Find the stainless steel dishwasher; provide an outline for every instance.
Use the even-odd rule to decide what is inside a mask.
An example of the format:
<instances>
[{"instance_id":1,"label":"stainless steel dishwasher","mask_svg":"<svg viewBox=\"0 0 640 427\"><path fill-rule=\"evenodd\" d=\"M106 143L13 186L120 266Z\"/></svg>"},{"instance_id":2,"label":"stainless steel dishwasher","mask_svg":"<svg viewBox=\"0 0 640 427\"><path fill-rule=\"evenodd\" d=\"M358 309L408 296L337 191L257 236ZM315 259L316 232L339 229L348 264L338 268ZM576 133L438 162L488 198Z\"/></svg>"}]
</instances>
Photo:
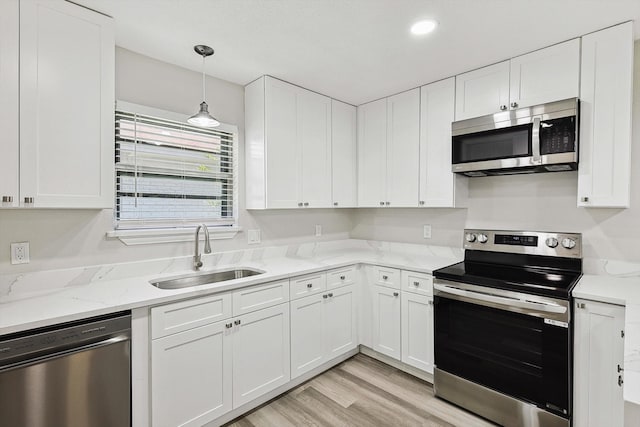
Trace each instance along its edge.
<instances>
[{"instance_id":1,"label":"stainless steel dishwasher","mask_svg":"<svg viewBox=\"0 0 640 427\"><path fill-rule=\"evenodd\" d=\"M126 427L131 426L131 382L130 378L131 318L129 312L99 317L0 337L0 424L4 426L23 427Z\"/></svg>"}]
</instances>

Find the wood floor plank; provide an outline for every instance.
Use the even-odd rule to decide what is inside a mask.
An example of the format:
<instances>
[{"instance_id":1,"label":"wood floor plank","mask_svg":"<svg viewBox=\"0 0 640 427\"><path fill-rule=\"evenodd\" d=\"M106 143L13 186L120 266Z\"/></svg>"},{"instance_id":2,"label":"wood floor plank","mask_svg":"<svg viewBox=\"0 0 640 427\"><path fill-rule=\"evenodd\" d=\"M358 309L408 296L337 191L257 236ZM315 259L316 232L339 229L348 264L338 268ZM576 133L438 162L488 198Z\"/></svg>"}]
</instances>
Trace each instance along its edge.
<instances>
[{"instance_id":1,"label":"wood floor plank","mask_svg":"<svg viewBox=\"0 0 640 427\"><path fill-rule=\"evenodd\" d=\"M359 354L275 399L246 415L231 422L225 427L379 427L393 426L402 427L491 427L496 425L489 422L434 396L432 385L363 354Z\"/></svg>"}]
</instances>

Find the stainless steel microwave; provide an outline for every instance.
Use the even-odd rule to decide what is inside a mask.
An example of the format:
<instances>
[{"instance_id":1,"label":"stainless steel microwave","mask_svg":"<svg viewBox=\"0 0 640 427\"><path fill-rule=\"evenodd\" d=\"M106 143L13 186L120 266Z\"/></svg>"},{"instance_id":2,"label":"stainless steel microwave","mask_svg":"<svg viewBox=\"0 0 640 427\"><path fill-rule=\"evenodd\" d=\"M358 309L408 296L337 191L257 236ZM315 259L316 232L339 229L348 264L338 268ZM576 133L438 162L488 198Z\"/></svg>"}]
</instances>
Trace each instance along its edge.
<instances>
[{"instance_id":1,"label":"stainless steel microwave","mask_svg":"<svg viewBox=\"0 0 640 427\"><path fill-rule=\"evenodd\" d=\"M485 116L452 122L452 171L472 177L481 176L577 170L578 164L578 145L579 101L576 97L551 103L505 111Z\"/></svg>"}]
</instances>

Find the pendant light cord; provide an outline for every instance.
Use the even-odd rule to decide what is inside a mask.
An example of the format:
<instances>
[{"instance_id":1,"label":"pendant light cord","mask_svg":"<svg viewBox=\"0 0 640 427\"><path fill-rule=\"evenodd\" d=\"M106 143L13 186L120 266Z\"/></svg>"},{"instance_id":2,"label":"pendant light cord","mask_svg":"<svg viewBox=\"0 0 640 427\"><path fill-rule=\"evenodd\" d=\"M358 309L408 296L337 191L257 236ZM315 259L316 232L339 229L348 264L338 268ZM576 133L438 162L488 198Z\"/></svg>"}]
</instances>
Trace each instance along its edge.
<instances>
[{"instance_id":1,"label":"pendant light cord","mask_svg":"<svg viewBox=\"0 0 640 427\"><path fill-rule=\"evenodd\" d=\"M202 78L203 96L203 102L206 102L206 94L205 75L205 57L203 54L202 59L203 62L202 67Z\"/></svg>"}]
</instances>

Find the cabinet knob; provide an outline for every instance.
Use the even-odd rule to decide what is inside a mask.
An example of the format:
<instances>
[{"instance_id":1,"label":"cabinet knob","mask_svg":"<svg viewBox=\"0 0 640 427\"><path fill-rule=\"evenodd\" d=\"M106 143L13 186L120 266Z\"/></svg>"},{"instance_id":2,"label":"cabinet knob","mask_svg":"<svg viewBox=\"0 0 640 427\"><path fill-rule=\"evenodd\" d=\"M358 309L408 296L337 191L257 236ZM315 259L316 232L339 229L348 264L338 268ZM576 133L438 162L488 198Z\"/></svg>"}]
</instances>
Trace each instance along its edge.
<instances>
[{"instance_id":1,"label":"cabinet knob","mask_svg":"<svg viewBox=\"0 0 640 427\"><path fill-rule=\"evenodd\" d=\"M329 293L328 296L329 297L333 297L333 293Z\"/></svg>"},{"instance_id":2,"label":"cabinet knob","mask_svg":"<svg viewBox=\"0 0 640 427\"><path fill-rule=\"evenodd\" d=\"M507 110L507 106L505 105L501 105L500 108L501 111L503 111Z\"/></svg>"},{"instance_id":3,"label":"cabinet knob","mask_svg":"<svg viewBox=\"0 0 640 427\"><path fill-rule=\"evenodd\" d=\"M589 197L581 197L581 202L589 202Z\"/></svg>"},{"instance_id":4,"label":"cabinet knob","mask_svg":"<svg viewBox=\"0 0 640 427\"><path fill-rule=\"evenodd\" d=\"M425 205L425 201L419 201L419 205L424 206Z\"/></svg>"},{"instance_id":5,"label":"cabinet knob","mask_svg":"<svg viewBox=\"0 0 640 427\"><path fill-rule=\"evenodd\" d=\"M235 325L239 325L241 324L241 320L239 319L237 320L235 320L234 323Z\"/></svg>"},{"instance_id":6,"label":"cabinet knob","mask_svg":"<svg viewBox=\"0 0 640 427\"><path fill-rule=\"evenodd\" d=\"M388 278L388 276L387 275L383 275L382 278L383 280L387 280Z\"/></svg>"},{"instance_id":7,"label":"cabinet knob","mask_svg":"<svg viewBox=\"0 0 640 427\"><path fill-rule=\"evenodd\" d=\"M5 203L9 203L13 202L13 197L11 196L2 196L2 202Z\"/></svg>"},{"instance_id":8,"label":"cabinet knob","mask_svg":"<svg viewBox=\"0 0 640 427\"><path fill-rule=\"evenodd\" d=\"M621 367L619 363L617 366L617 372L619 373L625 370L624 369L624 368Z\"/></svg>"},{"instance_id":9,"label":"cabinet knob","mask_svg":"<svg viewBox=\"0 0 640 427\"><path fill-rule=\"evenodd\" d=\"M326 299L328 298L327 294L323 294L323 298Z\"/></svg>"},{"instance_id":10,"label":"cabinet knob","mask_svg":"<svg viewBox=\"0 0 640 427\"><path fill-rule=\"evenodd\" d=\"M304 202L304 206L309 206L309 203L308 202Z\"/></svg>"},{"instance_id":11,"label":"cabinet knob","mask_svg":"<svg viewBox=\"0 0 640 427\"><path fill-rule=\"evenodd\" d=\"M309 289L313 287L312 283L308 283L307 285L307 289L308 287Z\"/></svg>"},{"instance_id":12,"label":"cabinet knob","mask_svg":"<svg viewBox=\"0 0 640 427\"><path fill-rule=\"evenodd\" d=\"M413 284L413 285L417 287L421 284L417 281L414 281Z\"/></svg>"},{"instance_id":13,"label":"cabinet knob","mask_svg":"<svg viewBox=\"0 0 640 427\"><path fill-rule=\"evenodd\" d=\"M34 198L32 197L25 197L24 199L24 203L26 204L30 204L34 203Z\"/></svg>"},{"instance_id":14,"label":"cabinet knob","mask_svg":"<svg viewBox=\"0 0 640 427\"><path fill-rule=\"evenodd\" d=\"M225 327L228 329L232 327L233 325L232 323L228 323L224 325L226 326Z\"/></svg>"},{"instance_id":15,"label":"cabinet knob","mask_svg":"<svg viewBox=\"0 0 640 427\"><path fill-rule=\"evenodd\" d=\"M333 204L334 206L338 206L338 202L334 202Z\"/></svg>"},{"instance_id":16,"label":"cabinet knob","mask_svg":"<svg viewBox=\"0 0 640 427\"><path fill-rule=\"evenodd\" d=\"M428 305L433 305L434 304L433 300L429 300L428 303Z\"/></svg>"},{"instance_id":17,"label":"cabinet knob","mask_svg":"<svg viewBox=\"0 0 640 427\"><path fill-rule=\"evenodd\" d=\"M518 107L518 103L517 102L513 102L510 104L512 108L514 108Z\"/></svg>"},{"instance_id":18,"label":"cabinet knob","mask_svg":"<svg viewBox=\"0 0 640 427\"><path fill-rule=\"evenodd\" d=\"M302 201L301 203L300 201L298 204L299 207L302 207L303 205Z\"/></svg>"},{"instance_id":19,"label":"cabinet knob","mask_svg":"<svg viewBox=\"0 0 640 427\"><path fill-rule=\"evenodd\" d=\"M618 378L618 384L621 388L624 382L621 375L619 375Z\"/></svg>"},{"instance_id":20,"label":"cabinet knob","mask_svg":"<svg viewBox=\"0 0 640 427\"><path fill-rule=\"evenodd\" d=\"M397 292L393 292L393 296L396 297L400 294Z\"/></svg>"},{"instance_id":21,"label":"cabinet knob","mask_svg":"<svg viewBox=\"0 0 640 427\"><path fill-rule=\"evenodd\" d=\"M380 203L380 206L384 206L384 202L382 200Z\"/></svg>"},{"instance_id":22,"label":"cabinet knob","mask_svg":"<svg viewBox=\"0 0 640 427\"><path fill-rule=\"evenodd\" d=\"M389 206L390 204L390 202L388 201L384 203L386 204L384 205Z\"/></svg>"},{"instance_id":23,"label":"cabinet knob","mask_svg":"<svg viewBox=\"0 0 640 427\"><path fill-rule=\"evenodd\" d=\"M340 280L345 280L346 278L346 276L342 275L341 277L340 275Z\"/></svg>"}]
</instances>

